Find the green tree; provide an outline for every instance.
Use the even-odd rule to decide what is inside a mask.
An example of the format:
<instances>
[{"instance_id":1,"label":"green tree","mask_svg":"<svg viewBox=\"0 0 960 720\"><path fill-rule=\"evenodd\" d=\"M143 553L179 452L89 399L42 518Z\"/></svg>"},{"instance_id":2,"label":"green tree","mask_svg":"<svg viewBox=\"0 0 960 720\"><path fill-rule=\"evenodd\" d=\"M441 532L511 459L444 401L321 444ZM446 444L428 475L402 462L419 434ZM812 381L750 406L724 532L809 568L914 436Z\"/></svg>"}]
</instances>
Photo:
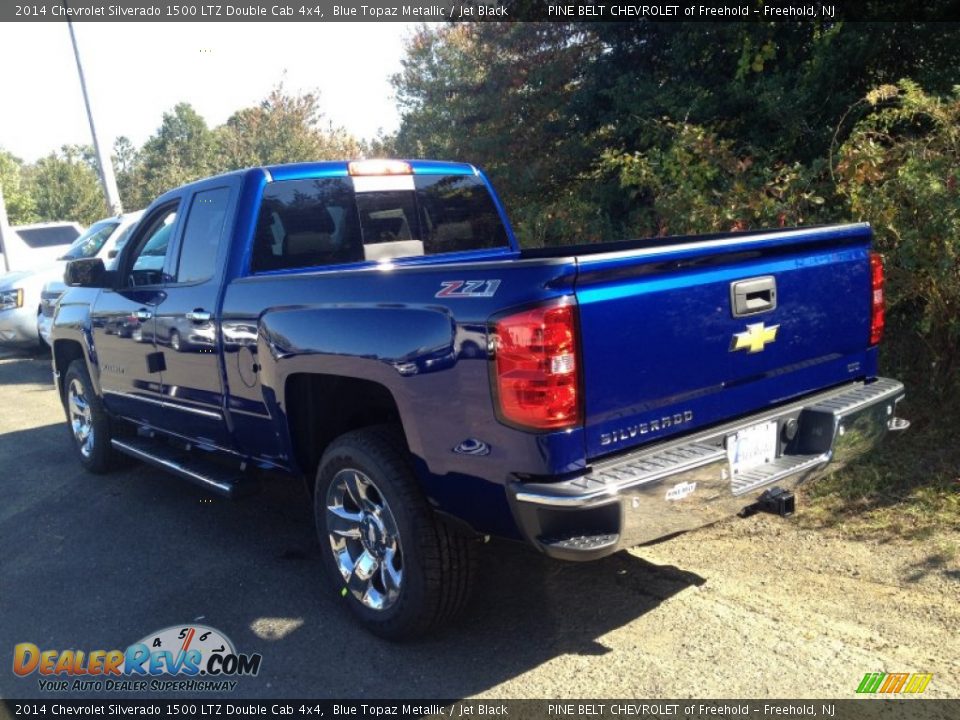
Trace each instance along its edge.
<instances>
[{"instance_id":1,"label":"green tree","mask_svg":"<svg viewBox=\"0 0 960 720\"><path fill-rule=\"evenodd\" d=\"M362 141L360 145L360 153L363 157L370 158L383 158L396 157L400 154L397 149L397 139L396 134L387 134L381 128L378 133L374 138Z\"/></svg>"},{"instance_id":2,"label":"green tree","mask_svg":"<svg viewBox=\"0 0 960 720\"><path fill-rule=\"evenodd\" d=\"M26 169L27 186L34 201L38 218L43 221L74 221L88 225L105 216L107 209L102 190L95 171L91 167L83 147L65 145L59 153L52 153Z\"/></svg>"},{"instance_id":3,"label":"green tree","mask_svg":"<svg viewBox=\"0 0 960 720\"><path fill-rule=\"evenodd\" d=\"M569 212L572 200L584 198L570 189L594 158L592 138L579 133L579 120L568 110L586 71L598 50L591 33L578 26L555 23L479 23L421 27L408 44L402 71L392 79L403 116L396 143L398 154L416 157L433 157L474 162L490 173L527 242L540 240L540 230L524 231L538 217L550 214L542 208L542 198L552 198Z\"/></svg>"},{"instance_id":4,"label":"green tree","mask_svg":"<svg viewBox=\"0 0 960 720\"><path fill-rule=\"evenodd\" d=\"M6 151L0 149L0 187L2 187L9 223L13 225L28 224L37 220L34 197L33 199L24 180L24 170L22 161Z\"/></svg>"},{"instance_id":5,"label":"green tree","mask_svg":"<svg viewBox=\"0 0 960 720\"><path fill-rule=\"evenodd\" d=\"M162 122L156 133L147 140L140 152L131 158L132 168L122 171L122 184L125 193L124 202L132 207L145 207L156 197L180 185L215 173L223 169L223 160L219 157L215 133L208 128L205 120L187 103L180 103L170 112L164 113Z\"/></svg>"},{"instance_id":6,"label":"green tree","mask_svg":"<svg viewBox=\"0 0 960 720\"><path fill-rule=\"evenodd\" d=\"M112 159L114 171L118 188L124 208L128 211L142 207L141 199L136 190L137 175L140 159L140 153L127 136L121 136L115 139L113 150Z\"/></svg>"},{"instance_id":7,"label":"green tree","mask_svg":"<svg viewBox=\"0 0 960 720\"><path fill-rule=\"evenodd\" d=\"M355 157L360 153L361 145L343 129L324 122L318 94L309 92L297 95L287 94L281 83L258 106L237 110L217 132L224 167L228 169L293 162L348 158Z\"/></svg>"},{"instance_id":8,"label":"green tree","mask_svg":"<svg viewBox=\"0 0 960 720\"><path fill-rule=\"evenodd\" d=\"M695 143L691 134L678 135L679 128L699 128L734 156L770 169L772 176L763 178L751 171L736 180L760 183L774 194L803 174L803 192L820 198L812 186L822 180L821 166L846 109L873 85L912 75L936 93L948 92L955 77L955 26L943 23L844 23L840 22L642 23L480 23L422 27L409 41L402 71L393 80L403 117L396 141L400 154L447 157L477 162L490 172L506 201L523 242L535 244L603 239L648 231L653 209L653 192L624 192L622 170L611 158L670 156L681 152L683 143ZM837 139L841 143L859 116L854 112L841 127ZM758 221L770 214L756 208L743 214Z\"/></svg>"}]
</instances>

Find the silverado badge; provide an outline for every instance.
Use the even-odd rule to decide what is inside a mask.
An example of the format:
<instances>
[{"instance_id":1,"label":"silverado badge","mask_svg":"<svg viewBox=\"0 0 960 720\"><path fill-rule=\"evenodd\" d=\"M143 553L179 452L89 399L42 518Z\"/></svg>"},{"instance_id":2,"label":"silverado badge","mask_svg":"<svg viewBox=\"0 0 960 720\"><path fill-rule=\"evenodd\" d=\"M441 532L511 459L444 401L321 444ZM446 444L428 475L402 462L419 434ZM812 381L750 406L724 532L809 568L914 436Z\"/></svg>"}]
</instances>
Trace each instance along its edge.
<instances>
[{"instance_id":1,"label":"silverado badge","mask_svg":"<svg viewBox=\"0 0 960 720\"><path fill-rule=\"evenodd\" d=\"M774 342L779 328L779 324L768 327L765 327L764 322L748 324L745 331L733 334L730 351L745 350L751 354L762 351L767 343Z\"/></svg>"}]
</instances>

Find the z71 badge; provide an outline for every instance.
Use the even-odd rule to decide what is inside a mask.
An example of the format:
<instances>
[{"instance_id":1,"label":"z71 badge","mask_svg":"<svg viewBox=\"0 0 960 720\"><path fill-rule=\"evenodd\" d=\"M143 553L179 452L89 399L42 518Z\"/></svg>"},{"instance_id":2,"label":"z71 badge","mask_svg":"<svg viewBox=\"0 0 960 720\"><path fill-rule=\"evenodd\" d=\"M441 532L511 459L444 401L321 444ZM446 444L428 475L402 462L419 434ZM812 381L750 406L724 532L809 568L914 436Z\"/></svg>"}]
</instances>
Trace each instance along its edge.
<instances>
[{"instance_id":1,"label":"z71 badge","mask_svg":"<svg viewBox=\"0 0 960 720\"><path fill-rule=\"evenodd\" d=\"M455 297L478 298L488 298L494 296L501 282L498 278L491 280L472 280L466 281L462 280L446 281L441 282L442 289L436 293L435 297Z\"/></svg>"}]
</instances>

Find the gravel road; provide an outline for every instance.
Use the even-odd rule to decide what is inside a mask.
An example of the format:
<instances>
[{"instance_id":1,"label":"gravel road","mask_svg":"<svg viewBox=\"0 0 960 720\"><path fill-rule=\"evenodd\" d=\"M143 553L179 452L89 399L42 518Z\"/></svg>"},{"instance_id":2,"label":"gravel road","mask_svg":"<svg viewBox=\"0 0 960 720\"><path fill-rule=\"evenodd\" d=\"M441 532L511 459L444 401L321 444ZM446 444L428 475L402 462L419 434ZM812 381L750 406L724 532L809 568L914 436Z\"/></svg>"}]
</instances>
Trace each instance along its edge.
<instances>
[{"instance_id":1,"label":"gravel road","mask_svg":"<svg viewBox=\"0 0 960 720\"><path fill-rule=\"evenodd\" d=\"M100 478L83 473L72 457L61 408L51 387L49 357L0 357L0 549L0 697L37 697L37 678L16 678L10 671L13 645L27 640L45 648L119 649L163 627L197 620L224 631L241 651L263 653L261 675L243 680L231 697L412 697L579 698L583 697L850 698L867 671L934 673L925 696L960 699L960 537L943 535L922 541L864 542L768 516L734 520L657 545L583 565L551 562L522 547L495 543L484 548L479 587L466 619L439 637L407 646L391 645L361 633L322 582L309 505L296 482L277 481L252 498L227 503L144 465Z\"/></svg>"}]
</instances>

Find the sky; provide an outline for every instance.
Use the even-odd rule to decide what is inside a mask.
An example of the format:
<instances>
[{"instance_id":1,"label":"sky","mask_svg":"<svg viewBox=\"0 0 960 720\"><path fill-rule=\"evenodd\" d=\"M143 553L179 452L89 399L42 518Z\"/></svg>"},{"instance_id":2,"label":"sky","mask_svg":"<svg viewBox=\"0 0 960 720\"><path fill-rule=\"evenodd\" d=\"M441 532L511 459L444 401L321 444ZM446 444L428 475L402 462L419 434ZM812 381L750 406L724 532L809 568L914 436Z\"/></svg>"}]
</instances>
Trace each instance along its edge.
<instances>
[{"instance_id":1,"label":"sky","mask_svg":"<svg viewBox=\"0 0 960 720\"><path fill-rule=\"evenodd\" d=\"M337 23L103 23L79 22L74 25L100 141L112 149L114 138L125 134L138 148L160 125L163 113L181 102L189 102L212 127L223 123L234 111L257 104L281 80L288 92L320 91L320 104L326 118L360 138L373 138L380 128L388 132L396 129L399 121L389 77L399 70L405 40L416 26L396 22ZM68 144L92 144L67 23L40 23L0 23L0 147L29 163Z\"/></svg>"}]
</instances>

